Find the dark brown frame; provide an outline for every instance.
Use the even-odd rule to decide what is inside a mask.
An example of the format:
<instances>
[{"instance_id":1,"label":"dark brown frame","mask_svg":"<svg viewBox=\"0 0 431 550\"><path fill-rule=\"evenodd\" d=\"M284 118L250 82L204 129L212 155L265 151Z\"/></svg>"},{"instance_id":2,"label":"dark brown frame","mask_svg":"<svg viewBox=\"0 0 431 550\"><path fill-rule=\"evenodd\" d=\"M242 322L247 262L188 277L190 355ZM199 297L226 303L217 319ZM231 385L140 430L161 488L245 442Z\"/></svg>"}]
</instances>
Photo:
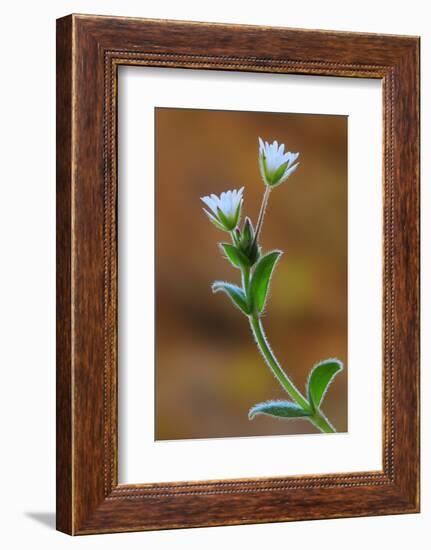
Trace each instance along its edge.
<instances>
[{"instance_id":1,"label":"dark brown frame","mask_svg":"<svg viewBox=\"0 0 431 550\"><path fill-rule=\"evenodd\" d=\"M419 512L419 74L419 38L413 37L107 17L72 15L57 20L57 529L70 534L79 534L388 514ZM383 186L384 197L383 334L383 470L337 474L198 482L119 485L117 479L117 312L116 199L117 195L116 136L117 67L124 64L202 69L356 77L381 79L383 84L384 163Z\"/></svg>"}]
</instances>

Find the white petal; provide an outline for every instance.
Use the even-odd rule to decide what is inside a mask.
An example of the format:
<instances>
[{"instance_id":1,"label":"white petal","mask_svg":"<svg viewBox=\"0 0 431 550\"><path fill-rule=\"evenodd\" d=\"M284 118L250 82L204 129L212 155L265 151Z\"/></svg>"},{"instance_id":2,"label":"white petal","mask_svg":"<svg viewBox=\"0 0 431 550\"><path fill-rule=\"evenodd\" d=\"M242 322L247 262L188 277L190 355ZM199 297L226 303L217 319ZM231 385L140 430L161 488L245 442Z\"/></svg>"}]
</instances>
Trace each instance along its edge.
<instances>
[{"instance_id":1,"label":"white petal","mask_svg":"<svg viewBox=\"0 0 431 550\"><path fill-rule=\"evenodd\" d=\"M232 190L228 192L228 198L226 206L227 211L229 216L231 217L234 215L235 211L235 201L236 201L235 197L236 191Z\"/></svg>"},{"instance_id":2,"label":"white petal","mask_svg":"<svg viewBox=\"0 0 431 550\"><path fill-rule=\"evenodd\" d=\"M216 215L217 211L217 205L213 199L211 197L207 196L205 197L201 197L201 199Z\"/></svg>"},{"instance_id":3,"label":"white petal","mask_svg":"<svg viewBox=\"0 0 431 550\"><path fill-rule=\"evenodd\" d=\"M295 153L287 152L284 156L284 158L283 162L285 162L287 161L289 165L293 164L295 162L299 155L299 153Z\"/></svg>"},{"instance_id":4,"label":"white petal","mask_svg":"<svg viewBox=\"0 0 431 550\"><path fill-rule=\"evenodd\" d=\"M216 208L219 207L220 203L220 199L215 194L211 194L211 199L213 200L216 207Z\"/></svg>"},{"instance_id":5,"label":"white petal","mask_svg":"<svg viewBox=\"0 0 431 550\"><path fill-rule=\"evenodd\" d=\"M291 163L293 161L293 157L291 152L288 152L283 155L283 163L286 162Z\"/></svg>"},{"instance_id":6,"label":"white petal","mask_svg":"<svg viewBox=\"0 0 431 550\"><path fill-rule=\"evenodd\" d=\"M297 163L295 164L287 170L286 171L283 176L278 183L278 184L282 183L288 179L296 170L300 163Z\"/></svg>"},{"instance_id":7,"label":"white petal","mask_svg":"<svg viewBox=\"0 0 431 550\"><path fill-rule=\"evenodd\" d=\"M228 190L230 191L225 192L222 201L222 209L226 214L231 211L232 197L232 191Z\"/></svg>"}]
</instances>

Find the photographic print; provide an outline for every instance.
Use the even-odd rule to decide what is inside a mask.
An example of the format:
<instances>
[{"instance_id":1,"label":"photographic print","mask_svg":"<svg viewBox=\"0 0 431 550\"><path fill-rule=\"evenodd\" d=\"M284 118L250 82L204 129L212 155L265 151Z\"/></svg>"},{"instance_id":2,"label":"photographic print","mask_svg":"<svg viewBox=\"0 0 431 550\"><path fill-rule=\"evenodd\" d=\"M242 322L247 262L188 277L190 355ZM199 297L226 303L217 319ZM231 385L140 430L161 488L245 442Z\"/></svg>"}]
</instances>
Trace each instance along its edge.
<instances>
[{"instance_id":1,"label":"photographic print","mask_svg":"<svg viewBox=\"0 0 431 550\"><path fill-rule=\"evenodd\" d=\"M155 108L156 199L156 440L346 432L347 428L347 116L227 111L195 109Z\"/></svg>"},{"instance_id":2,"label":"photographic print","mask_svg":"<svg viewBox=\"0 0 431 550\"><path fill-rule=\"evenodd\" d=\"M57 529L72 535L410 513L419 512L419 37L81 15L74 14L57 20Z\"/></svg>"},{"instance_id":3,"label":"photographic print","mask_svg":"<svg viewBox=\"0 0 431 550\"><path fill-rule=\"evenodd\" d=\"M348 78L339 87L335 80L281 75L268 76L175 72L166 69L130 67L120 69L119 134L119 386L121 481L157 482L165 459L175 454L165 478L171 481L290 475L372 469L381 467L381 281L381 190L375 183L381 175L380 150L381 124L373 125L381 113L381 89L378 83L356 86L353 94ZM245 290L241 263L231 263L234 252L249 264L249 286L263 258L275 259L268 273L263 304L243 311L220 285L246 294L251 306L251 289ZM318 408L327 422L323 432L314 422L308 382L315 367L324 361L327 371ZM287 465L275 463L269 471L259 453L282 454L286 447L292 455ZM316 462L307 468L295 449L312 446ZM245 232L253 233L254 250L247 248ZM223 463L212 456L231 455Z\"/></svg>"}]
</instances>

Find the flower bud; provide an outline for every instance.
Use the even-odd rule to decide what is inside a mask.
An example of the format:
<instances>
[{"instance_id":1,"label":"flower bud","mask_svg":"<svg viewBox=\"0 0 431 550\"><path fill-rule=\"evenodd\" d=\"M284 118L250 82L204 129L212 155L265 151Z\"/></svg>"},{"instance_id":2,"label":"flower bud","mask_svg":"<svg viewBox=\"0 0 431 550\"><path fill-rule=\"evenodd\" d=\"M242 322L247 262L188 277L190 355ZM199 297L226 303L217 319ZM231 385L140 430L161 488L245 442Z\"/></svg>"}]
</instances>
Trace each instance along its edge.
<instances>
[{"instance_id":1,"label":"flower bud","mask_svg":"<svg viewBox=\"0 0 431 550\"><path fill-rule=\"evenodd\" d=\"M250 265L253 265L257 260L259 256L259 252L257 243L255 239L255 234L253 226L250 218L246 217L239 241L239 248L247 257L249 259Z\"/></svg>"}]
</instances>

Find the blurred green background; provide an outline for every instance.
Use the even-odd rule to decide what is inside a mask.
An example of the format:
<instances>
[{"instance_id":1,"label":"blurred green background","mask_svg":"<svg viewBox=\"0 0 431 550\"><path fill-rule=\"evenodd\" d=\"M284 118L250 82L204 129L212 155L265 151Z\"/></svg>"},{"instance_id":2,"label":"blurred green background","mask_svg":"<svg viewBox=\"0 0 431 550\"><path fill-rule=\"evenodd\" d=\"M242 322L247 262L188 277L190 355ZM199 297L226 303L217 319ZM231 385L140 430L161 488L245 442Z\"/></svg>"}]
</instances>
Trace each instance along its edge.
<instances>
[{"instance_id":1,"label":"blurred green background","mask_svg":"<svg viewBox=\"0 0 431 550\"><path fill-rule=\"evenodd\" d=\"M272 347L283 366L302 391L314 362L336 356L345 363L345 370L334 380L322 408L339 432L347 430L347 117L342 116L156 108L156 169L156 439L175 439L315 433L313 426L305 420L282 420L262 415L249 422L247 415L249 408L258 402L287 397L263 361L253 340L246 317L235 308L224 294L211 294L211 282L220 279L239 283L239 273L221 255L217 244L228 236L213 226L202 211L200 196L245 186L243 212L256 221L264 189L258 169L258 137L285 143L287 150L300 153L298 170L290 179L272 192L262 232L261 243L264 251L276 248L285 251L273 275L270 297L263 322Z\"/></svg>"}]
</instances>

